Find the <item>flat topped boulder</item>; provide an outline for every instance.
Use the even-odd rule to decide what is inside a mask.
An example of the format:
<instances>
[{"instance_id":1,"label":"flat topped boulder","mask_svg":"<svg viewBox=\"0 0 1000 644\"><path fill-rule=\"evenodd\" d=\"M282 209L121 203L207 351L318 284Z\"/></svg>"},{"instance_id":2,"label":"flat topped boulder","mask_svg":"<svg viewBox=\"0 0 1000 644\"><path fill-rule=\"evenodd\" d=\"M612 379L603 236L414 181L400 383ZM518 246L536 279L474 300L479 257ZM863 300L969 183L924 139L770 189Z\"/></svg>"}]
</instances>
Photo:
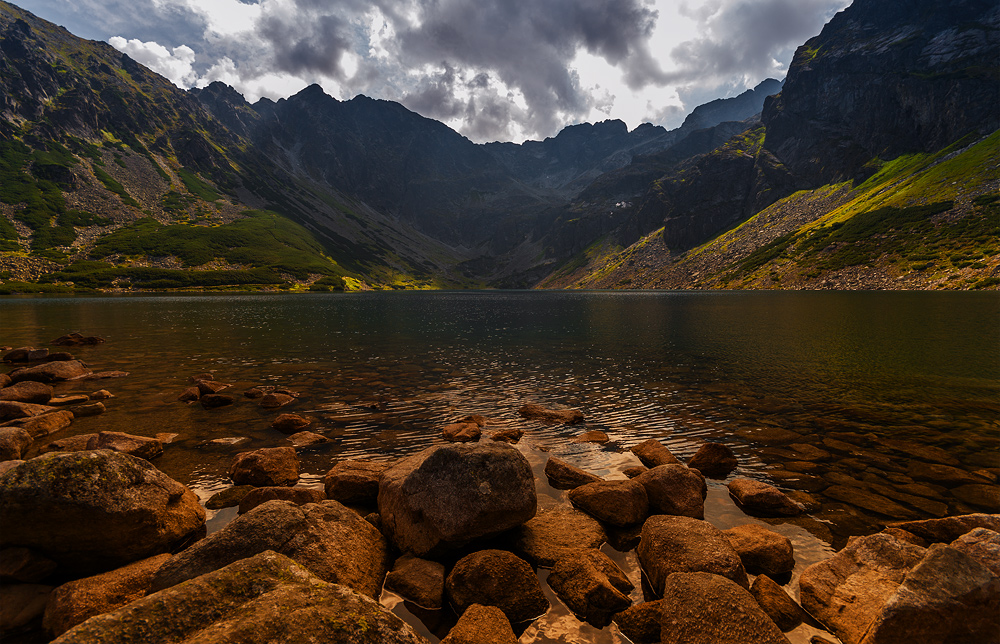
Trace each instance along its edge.
<instances>
[{"instance_id":1,"label":"flat topped boulder","mask_svg":"<svg viewBox=\"0 0 1000 644\"><path fill-rule=\"evenodd\" d=\"M233 644L300 644L304 642L322 642L330 644L427 644L427 640L415 634L409 626L374 600L344 586L323 581L286 556L269 551L241 560L182 585L166 589L138 600L116 611L91 618L55 640L60 644L131 644L137 642L153 642Z\"/></svg>"},{"instance_id":2,"label":"flat topped boulder","mask_svg":"<svg viewBox=\"0 0 1000 644\"><path fill-rule=\"evenodd\" d=\"M793 570L795 563L792 544L788 538L757 524L746 524L721 531L724 536L740 557L748 573L758 575L781 575Z\"/></svg>"},{"instance_id":3,"label":"flat topped boulder","mask_svg":"<svg viewBox=\"0 0 1000 644\"><path fill-rule=\"evenodd\" d=\"M30 367L15 370L9 374L12 382L33 381L44 383L69 380L81 378L92 373L80 360L69 360L44 363Z\"/></svg>"},{"instance_id":4,"label":"flat topped boulder","mask_svg":"<svg viewBox=\"0 0 1000 644\"><path fill-rule=\"evenodd\" d=\"M584 512L570 508L557 508L539 511L536 516L520 527L515 544L516 551L523 554L528 560L540 567L551 567L569 551L588 548L599 548L608 538L599 522Z\"/></svg>"},{"instance_id":5,"label":"flat topped boulder","mask_svg":"<svg viewBox=\"0 0 1000 644\"><path fill-rule=\"evenodd\" d=\"M741 559L720 531L709 523L688 517L656 515L649 518L643 526L637 553L639 561L647 575L653 590L662 596L667 579L671 574L681 572L706 572L728 578L744 588L750 587Z\"/></svg>"},{"instance_id":6,"label":"flat topped boulder","mask_svg":"<svg viewBox=\"0 0 1000 644\"><path fill-rule=\"evenodd\" d=\"M87 444L87 449L107 449L128 454L148 460L159 456L163 451L162 443L154 438L138 436L120 432L105 432L99 433L89 440Z\"/></svg>"},{"instance_id":7,"label":"flat topped boulder","mask_svg":"<svg viewBox=\"0 0 1000 644\"><path fill-rule=\"evenodd\" d=\"M23 463L0 478L0 546L23 546L38 551L68 569L85 573L106 570L169 550L193 535L204 526L205 514L195 494L142 459L108 450L64 453L49 453Z\"/></svg>"},{"instance_id":8,"label":"flat topped boulder","mask_svg":"<svg viewBox=\"0 0 1000 644\"><path fill-rule=\"evenodd\" d=\"M52 387L46 384L29 380L25 380L4 388L0 389L0 400L44 405L49 403L53 395L53 391Z\"/></svg>"},{"instance_id":9,"label":"flat topped boulder","mask_svg":"<svg viewBox=\"0 0 1000 644\"><path fill-rule=\"evenodd\" d=\"M727 485L731 496L743 511L754 516L797 516L803 512L803 506L791 499L777 488L764 482L750 479L741 478L730 481Z\"/></svg>"},{"instance_id":10,"label":"flat topped boulder","mask_svg":"<svg viewBox=\"0 0 1000 644\"><path fill-rule=\"evenodd\" d=\"M379 485L378 505L383 527L401 550L422 557L435 556L464 545L476 539L496 534L523 524L535 515L537 502L533 473L527 459L516 449L504 443L489 442L481 444L449 444L429 448L396 463L382 474Z\"/></svg>"},{"instance_id":11,"label":"flat topped boulder","mask_svg":"<svg viewBox=\"0 0 1000 644\"><path fill-rule=\"evenodd\" d=\"M569 491L569 499L577 507L600 521L619 527L626 527L641 524L649 514L649 503L645 487L632 478L623 480L601 481L586 484Z\"/></svg>"}]
</instances>

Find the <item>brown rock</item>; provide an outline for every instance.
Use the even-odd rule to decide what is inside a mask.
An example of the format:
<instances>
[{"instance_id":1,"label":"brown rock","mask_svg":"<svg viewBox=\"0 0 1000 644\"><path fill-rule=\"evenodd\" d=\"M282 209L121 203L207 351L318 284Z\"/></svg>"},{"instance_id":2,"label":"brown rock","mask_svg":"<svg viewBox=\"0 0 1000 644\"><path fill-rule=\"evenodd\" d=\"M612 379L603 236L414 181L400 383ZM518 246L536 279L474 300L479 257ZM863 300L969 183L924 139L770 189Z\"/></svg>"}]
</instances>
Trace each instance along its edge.
<instances>
[{"instance_id":1,"label":"brown rock","mask_svg":"<svg viewBox=\"0 0 1000 644\"><path fill-rule=\"evenodd\" d=\"M569 552L554 565L548 579L548 584L565 604L581 619L600 629L610 624L613 615L629 607L632 602L628 595L634 587L627 577L607 555L596 549L583 549Z\"/></svg>"},{"instance_id":2,"label":"brown rock","mask_svg":"<svg viewBox=\"0 0 1000 644\"><path fill-rule=\"evenodd\" d=\"M235 402L235 398L232 395L211 393L213 394L203 394L200 399L200 402L203 408L208 409L212 409L221 407L231 405Z\"/></svg>"},{"instance_id":3,"label":"brown rock","mask_svg":"<svg viewBox=\"0 0 1000 644\"><path fill-rule=\"evenodd\" d=\"M192 580L145 597L113 612L93 617L55 640L58 644L127 644L142 642L170 642L178 644L299 644L307 642L322 642L326 644L428 644L425 639L414 634L410 627L375 601L342 585L327 583L287 557L273 552L263 552Z\"/></svg>"},{"instance_id":4,"label":"brown rock","mask_svg":"<svg viewBox=\"0 0 1000 644\"><path fill-rule=\"evenodd\" d=\"M786 537L757 524L746 524L721 531L723 535L740 557L747 572L756 575L768 575L777 576L791 571L794 567L795 563L791 541Z\"/></svg>"},{"instance_id":5,"label":"brown rock","mask_svg":"<svg viewBox=\"0 0 1000 644\"><path fill-rule=\"evenodd\" d=\"M10 377L5 373L0 373L0 388L8 387L11 383Z\"/></svg>"},{"instance_id":6,"label":"brown rock","mask_svg":"<svg viewBox=\"0 0 1000 644\"><path fill-rule=\"evenodd\" d=\"M664 600L660 599L634 605L615 615L613 619L621 632L635 644L655 644L660 642L660 622L663 610Z\"/></svg>"},{"instance_id":7,"label":"brown rock","mask_svg":"<svg viewBox=\"0 0 1000 644\"><path fill-rule=\"evenodd\" d=\"M39 455L51 452L69 452L82 451L88 449L87 445L90 443L91 439L96 439L97 434L82 434L56 440L49 443L43 446L39 449Z\"/></svg>"},{"instance_id":8,"label":"brown rock","mask_svg":"<svg viewBox=\"0 0 1000 644\"><path fill-rule=\"evenodd\" d=\"M342 584L369 597L378 597L389 563L388 544L378 531L355 512L332 500L298 506L288 501L273 500L266 502L239 516L223 528L180 552L163 565L154 578L152 589L160 590L219 569L233 562L270 550L286 555L326 582Z\"/></svg>"},{"instance_id":9,"label":"brown rock","mask_svg":"<svg viewBox=\"0 0 1000 644\"><path fill-rule=\"evenodd\" d=\"M637 555L653 589L658 595L662 595L664 586L669 575L680 572L706 572L727 577L746 589L750 586L741 559L719 530L707 522L689 517L654 515L648 519L643 526Z\"/></svg>"},{"instance_id":10,"label":"brown rock","mask_svg":"<svg viewBox=\"0 0 1000 644\"><path fill-rule=\"evenodd\" d=\"M216 510L239 505L241 500L256 487L247 485L232 486L214 494L209 498L205 505L207 509Z\"/></svg>"},{"instance_id":11,"label":"brown rock","mask_svg":"<svg viewBox=\"0 0 1000 644\"><path fill-rule=\"evenodd\" d=\"M72 332L54 340L49 344L60 346L72 346L95 345L104 343L105 339L98 336L85 336L76 332Z\"/></svg>"},{"instance_id":12,"label":"brown rock","mask_svg":"<svg viewBox=\"0 0 1000 644\"><path fill-rule=\"evenodd\" d=\"M977 528L954 540L949 546L963 552L988 568L993 575L1000 578L1000 533L984 528Z\"/></svg>"},{"instance_id":13,"label":"brown rock","mask_svg":"<svg viewBox=\"0 0 1000 644\"><path fill-rule=\"evenodd\" d=\"M243 514L264 503L271 500L279 500L288 501L296 505L304 505L308 503L317 503L326 499L324 491L316 489L275 486L273 487L260 487L251 489L247 494L242 496L239 502L239 514Z\"/></svg>"},{"instance_id":14,"label":"brown rock","mask_svg":"<svg viewBox=\"0 0 1000 644\"><path fill-rule=\"evenodd\" d=\"M863 489L846 485L832 485L825 489L824 495L851 505L892 518L901 519L913 517L916 513L892 501L887 498Z\"/></svg>"},{"instance_id":15,"label":"brown rock","mask_svg":"<svg viewBox=\"0 0 1000 644\"><path fill-rule=\"evenodd\" d=\"M16 419L5 423L6 426L16 426L21 428L28 432L33 438L40 438L59 431L69 426L74 418L74 413L67 410L59 410L31 417Z\"/></svg>"},{"instance_id":16,"label":"brown rock","mask_svg":"<svg viewBox=\"0 0 1000 644\"><path fill-rule=\"evenodd\" d=\"M128 454L148 460L159 456L164 450L159 440L152 438L137 436L119 432L101 432L88 441L86 449L107 449Z\"/></svg>"},{"instance_id":17,"label":"brown rock","mask_svg":"<svg viewBox=\"0 0 1000 644\"><path fill-rule=\"evenodd\" d=\"M949 465L924 463L913 459L910 463L907 473L911 478L922 481L927 481L938 484L948 486L971 484L981 484L988 481L970 472Z\"/></svg>"},{"instance_id":18,"label":"brown rock","mask_svg":"<svg viewBox=\"0 0 1000 644\"><path fill-rule=\"evenodd\" d=\"M31 434L23 428L17 427L0 427L0 461L13 460L20 459L24 453L33 441Z\"/></svg>"},{"instance_id":19,"label":"brown rock","mask_svg":"<svg viewBox=\"0 0 1000 644\"><path fill-rule=\"evenodd\" d=\"M629 449L638 457L642 464L650 468L656 467L661 465L678 464L682 464L667 448L655 439L647 439Z\"/></svg>"},{"instance_id":20,"label":"brown rock","mask_svg":"<svg viewBox=\"0 0 1000 644\"><path fill-rule=\"evenodd\" d=\"M312 424L311 419L305 418L296 414L280 414L272 423L271 427L285 434L294 434L303 430Z\"/></svg>"},{"instance_id":21,"label":"brown rock","mask_svg":"<svg viewBox=\"0 0 1000 644\"><path fill-rule=\"evenodd\" d=\"M257 387L253 387L244 391L243 394L246 398L253 399L259 399L264 397L267 392L263 388Z\"/></svg>"},{"instance_id":22,"label":"brown rock","mask_svg":"<svg viewBox=\"0 0 1000 644\"><path fill-rule=\"evenodd\" d=\"M565 490L573 489L585 484L602 481L601 478L555 457L550 457L546 463L544 471L548 479L550 485L556 489Z\"/></svg>"},{"instance_id":23,"label":"brown rock","mask_svg":"<svg viewBox=\"0 0 1000 644\"><path fill-rule=\"evenodd\" d=\"M0 478L0 547L17 546L28 547L55 561L68 572L91 573L116 567L169 550L188 539L204 526L205 514L194 493L161 472L144 460L108 450L46 454L23 463Z\"/></svg>"},{"instance_id":24,"label":"brown rock","mask_svg":"<svg viewBox=\"0 0 1000 644\"><path fill-rule=\"evenodd\" d=\"M0 586L0 633L10 632L25 626L42 615L52 589L51 586L32 584L5 584Z\"/></svg>"},{"instance_id":25,"label":"brown rock","mask_svg":"<svg viewBox=\"0 0 1000 644\"><path fill-rule=\"evenodd\" d=\"M571 508L557 508L539 511L536 516L520 527L515 542L515 550L524 555L527 560L538 566L547 568L553 566L558 559L563 558L568 551L587 548L598 548L608 539L600 523L587 514Z\"/></svg>"},{"instance_id":26,"label":"brown rock","mask_svg":"<svg viewBox=\"0 0 1000 644\"><path fill-rule=\"evenodd\" d=\"M518 641L505 614L498 607L472 604L463 613L458 622L441 642L441 644L514 644Z\"/></svg>"},{"instance_id":27,"label":"brown rock","mask_svg":"<svg viewBox=\"0 0 1000 644\"><path fill-rule=\"evenodd\" d=\"M480 426L475 423L454 423L445 426L442 430L442 439L453 442L467 442L478 441L482 433Z\"/></svg>"},{"instance_id":28,"label":"brown rock","mask_svg":"<svg viewBox=\"0 0 1000 644\"><path fill-rule=\"evenodd\" d=\"M490 439L494 441L502 441L511 444L517 444L523 436L525 430L515 427L496 431L490 435Z\"/></svg>"},{"instance_id":29,"label":"brown rock","mask_svg":"<svg viewBox=\"0 0 1000 644\"><path fill-rule=\"evenodd\" d=\"M313 432L303 431L291 435L287 438L292 444L295 449L305 449L323 444L328 443L329 439L322 435Z\"/></svg>"},{"instance_id":30,"label":"brown rock","mask_svg":"<svg viewBox=\"0 0 1000 644\"><path fill-rule=\"evenodd\" d=\"M466 556L457 562L446 580L446 590L452 604L458 612L463 612L474 603L500 608L511 623L515 624L534 619L548 610L549 604L539 584L537 577L529 564L511 553L499 550L482 550Z\"/></svg>"},{"instance_id":31,"label":"brown rock","mask_svg":"<svg viewBox=\"0 0 1000 644\"><path fill-rule=\"evenodd\" d=\"M45 359L48 361L63 361L74 360L75 358L71 353L67 352L51 352Z\"/></svg>"},{"instance_id":32,"label":"brown rock","mask_svg":"<svg viewBox=\"0 0 1000 644\"><path fill-rule=\"evenodd\" d=\"M976 507L996 512L1000 510L1000 487L995 485L975 484L966 484L950 490L954 496L964 502Z\"/></svg>"},{"instance_id":33,"label":"brown rock","mask_svg":"<svg viewBox=\"0 0 1000 644\"><path fill-rule=\"evenodd\" d=\"M627 468L621 471L624 475L631 479L635 478L650 469L645 466L639 465L641 466L636 466Z\"/></svg>"},{"instance_id":34,"label":"brown rock","mask_svg":"<svg viewBox=\"0 0 1000 644\"><path fill-rule=\"evenodd\" d=\"M15 383L29 380L44 383L77 379L87 375L92 372L79 360L70 360L45 363L30 367L21 368L10 373L11 380Z\"/></svg>"},{"instance_id":35,"label":"brown rock","mask_svg":"<svg viewBox=\"0 0 1000 644\"><path fill-rule=\"evenodd\" d=\"M924 558L925 549L900 541L889 535L881 533L852 539L846 547L831 558L808 567L800 576L800 600L804 609L828 626L846 644L858 644L870 624L879 613L883 605L896 591L908 571Z\"/></svg>"},{"instance_id":36,"label":"brown rock","mask_svg":"<svg viewBox=\"0 0 1000 644\"><path fill-rule=\"evenodd\" d=\"M447 444L429 448L397 462L383 472L379 485L378 505L383 527L401 550L423 557L434 556L463 546L477 539L493 535L519 526L536 515L537 501L533 473L525 457L513 447L502 443L489 442L476 444Z\"/></svg>"},{"instance_id":37,"label":"brown rock","mask_svg":"<svg viewBox=\"0 0 1000 644\"><path fill-rule=\"evenodd\" d=\"M766 575L758 575L749 589L751 594L764 611L778 627L783 632L791 631L803 622L813 622L808 613L791 598L779 585Z\"/></svg>"},{"instance_id":38,"label":"brown rock","mask_svg":"<svg viewBox=\"0 0 1000 644\"><path fill-rule=\"evenodd\" d=\"M44 405L48 404L53 395L53 391L52 387L41 382L27 380L14 384L11 386L0 389L0 400Z\"/></svg>"},{"instance_id":39,"label":"brown rock","mask_svg":"<svg viewBox=\"0 0 1000 644\"><path fill-rule=\"evenodd\" d=\"M210 380L198 380L195 384L202 396L219 392L230 387L231 385Z\"/></svg>"},{"instance_id":40,"label":"brown rock","mask_svg":"<svg viewBox=\"0 0 1000 644\"><path fill-rule=\"evenodd\" d=\"M154 574L170 558L170 554L161 554L106 573L69 582L55 589L50 597L45 610L43 621L44 628L56 637L93 616L109 612L126 605L146 595Z\"/></svg>"},{"instance_id":41,"label":"brown rock","mask_svg":"<svg viewBox=\"0 0 1000 644\"><path fill-rule=\"evenodd\" d=\"M1000 514L988 514L980 513L945 518L891 523L889 527L898 528L914 534L930 543L948 543L977 528L983 527L1000 533Z\"/></svg>"},{"instance_id":42,"label":"brown rock","mask_svg":"<svg viewBox=\"0 0 1000 644\"><path fill-rule=\"evenodd\" d=\"M529 404L521 407L518 411L519 415L525 418L555 424L577 424L583 422L584 416L580 410L573 409L559 410L549 409L537 404Z\"/></svg>"},{"instance_id":43,"label":"brown rock","mask_svg":"<svg viewBox=\"0 0 1000 644\"><path fill-rule=\"evenodd\" d=\"M572 439L572 443L593 443L604 444L610 441L609 437L605 432L598 430L590 430Z\"/></svg>"},{"instance_id":44,"label":"brown rock","mask_svg":"<svg viewBox=\"0 0 1000 644\"><path fill-rule=\"evenodd\" d=\"M294 401L294 397L287 394L279 393L269 393L261 397L259 404L262 408L278 408L286 405Z\"/></svg>"},{"instance_id":45,"label":"brown rock","mask_svg":"<svg viewBox=\"0 0 1000 644\"><path fill-rule=\"evenodd\" d=\"M126 377L130 375L130 372L115 370L110 371L105 371L93 373L89 373L81 377L82 380L96 380L105 379Z\"/></svg>"},{"instance_id":46,"label":"brown rock","mask_svg":"<svg viewBox=\"0 0 1000 644\"><path fill-rule=\"evenodd\" d=\"M94 401L110 399L116 397L105 389L100 389L88 395L89 399Z\"/></svg>"},{"instance_id":47,"label":"brown rock","mask_svg":"<svg viewBox=\"0 0 1000 644\"><path fill-rule=\"evenodd\" d=\"M744 512L756 516L796 516L802 513L803 508L788 497L775 487L763 482L750 479L734 479L727 484L730 494Z\"/></svg>"},{"instance_id":48,"label":"brown rock","mask_svg":"<svg viewBox=\"0 0 1000 644\"><path fill-rule=\"evenodd\" d=\"M201 395L200 390L196 387L188 387L178 396L177 400L183 402L194 402L200 399Z\"/></svg>"},{"instance_id":49,"label":"brown rock","mask_svg":"<svg viewBox=\"0 0 1000 644\"><path fill-rule=\"evenodd\" d=\"M229 477L238 485L253 485L258 487L281 486L292 486L299 480L298 467L298 459L294 449L290 447L260 448L254 451L241 453L236 456L230 468Z\"/></svg>"},{"instance_id":50,"label":"brown rock","mask_svg":"<svg viewBox=\"0 0 1000 644\"><path fill-rule=\"evenodd\" d=\"M3 355L2 360L4 362L10 363L17 362L28 362L30 354L34 349L33 347L21 347L12 350Z\"/></svg>"},{"instance_id":51,"label":"brown rock","mask_svg":"<svg viewBox=\"0 0 1000 644\"><path fill-rule=\"evenodd\" d=\"M1000 578L969 552L942 544L932 544L922 561L907 573L899 588L887 600L863 636L862 644L907 644L918 641L924 644L950 644L958 642L1000 643ZM997 552L1000 547L1000 533L978 528L976 538L991 542L982 553L984 559L995 565ZM975 544L965 544L975 551Z\"/></svg>"},{"instance_id":52,"label":"brown rock","mask_svg":"<svg viewBox=\"0 0 1000 644\"><path fill-rule=\"evenodd\" d=\"M6 461L0 461L0 476L17 467L26 461L20 460L8 460Z\"/></svg>"},{"instance_id":53,"label":"brown rock","mask_svg":"<svg viewBox=\"0 0 1000 644\"><path fill-rule=\"evenodd\" d=\"M106 406L101 402L94 402L92 403L83 405L79 405L73 408L73 414L78 417L86 417L100 415L106 412Z\"/></svg>"},{"instance_id":54,"label":"brown rock","mask_svg":"<svg viewBox=\"0 0 1000 644\"><path fill-rule=\"evenodd\" d=\"M88 402L90 400L89 396L82 394L76 394L74 395L63 395L49 399L47 405L55 407L59 407L79 404Z\"/></svg>"},{"instance_id":55,"label":"brown rock","mask_svg":"<svg viewBox=\"0 0 1000 644\"><path fill-rule=\"evenodd\" d=\"M206 372L189 377L188 382L192 384L196 384L202 381L214 381L215 379L214 374Z\"/></svg>"},{"instance_id":56,"label":"brown rock","mask_svg":"<svg viewBox=\"0 0 1000 644\"><path fill-rule=\"evenodd\" d=\"M5 421L13 419L28 418L55 411L55 407L10 401L0 401L0 421Z\"/></svg>"},{"instance_id":57,"label":"brown rock","mask_svg":"<svg viewBox=\"0 0 1000 644\"><path fill-rule=\"evenodd\" d=\"M737 468L738 460L730 448L720 443L706 443L688 460L688 467L697 469L706 477L717 479L724 479Z\"/></svg>"},{"instance_id":58,"label":"brown rock","mask_svg":"<svg viewBox=\"0 0 1000 644\"><path fill-rule=\"evenodd\" d=\"M660 637L663 644L726 644L789 644L788 640L752 597L747 589L724 577L704 572L676 573L669 576L665 583Z\"/></svg>"},{"instance_id":59,"label":"brown rock","mask_svg":"<svg viewBox=\"0 0 1000 644\"><path fill-rule=\"evenodd\" d=\"M624 527L639 524L649 515L649 503L645 488L635 480L627 479L626 480L602 481L591 483L575 488L569 492L569 499L575 506L599 520L615 526Z\"/></svg>"},{"instance_id":60,"label":"brown rock","mask_svg":"<svg viewBox=\"0 0 1000 644\"><path fill-rule=\"evenodd\" d=\"M356 504L374 506L377 502L379 483L382 473L392 465L391 463L360 460L346 460L337 463L324 477L324 485L327 498L334 499L346 504Z\"/></svg>"},{"instance_id":61,"label":"brown rock","mask_svg":"<svg viewBox=\"0 0 1000 644\"><path fill-rule=\"evenodd\" d=\"M393 568L385 578L385 588L400 595L405 599L422 608L431 609L438 609L442 607L445 579L445 568L442 564L404 554L396 562Z\"/></svg>"},{"instance_id":62,"label":"brown rock","mask_svg":"<svg viewBox=\"0 0 1000 644\"><path fill-rule=\"evenodd\" d=\"M28 548L18 547L0 549L0 582L7 583L15 582L31 584L41 582L50 576L57 568L57 564L53 561L36 553Z\"/></svg>"},{"instance_id":63,"label":"brown rock","mask_svg":"<svg viewBox=\"0 0 1000 644\"><path fill-rule=\"evenodd\" d=\"M652 468L633 479L644 487L649 501L650 512L654 514L664 514L686 516L700 519L704 517L704 500L707 495L707 486L704 478L698 471L690 469L682 465L660 465Z\"/></svg>"}]
</instances>

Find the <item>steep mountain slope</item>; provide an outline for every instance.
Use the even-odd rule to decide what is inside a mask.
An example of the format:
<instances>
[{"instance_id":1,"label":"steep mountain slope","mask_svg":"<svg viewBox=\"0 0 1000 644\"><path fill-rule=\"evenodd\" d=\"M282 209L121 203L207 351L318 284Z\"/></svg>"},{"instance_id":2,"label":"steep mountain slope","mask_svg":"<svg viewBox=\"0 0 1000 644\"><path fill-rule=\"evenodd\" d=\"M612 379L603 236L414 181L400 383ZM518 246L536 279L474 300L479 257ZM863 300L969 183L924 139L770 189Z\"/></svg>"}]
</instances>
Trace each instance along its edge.
<instances>
[{"instance_id":1,"label":"steep mountain slope","mask_svg":"<svg viewBox=\"0 0 1000 644\"><path fill-rule=\"evenodd\" d=\"M838 272L851 267L851 287L931 286L943 279L947 286L985 285L995 270L995 210L990 201L997 188L998 142L992 134L1000 124L1000 81L995 52L1000 50L1000 8L989 2L961 1L946 7L928 0L909 3L906 9L860 0L831 20L821 34L798 49L782 92L764 105L762 127L729 141L712 153L687 161L656 181L635 209L634 219L647 235L638 247L621 252L607 243L572 261L546 283L553 286L768 287L814 287L825 283L845 285ZM936 255L919 249L949 236L952 225L984 239L967 260L962 249L953 253L970 275L927 272L922 259L888 268L879 262ZM789 254L796 256L796 280L784 272ZM860 233L883 236L880 244L862 243ZM825 252L840 256L840 260L823 259ZM801 255L807 240L814 252ZM752 278L763 270L766 280Z\"/></svg>"}]
</instances>

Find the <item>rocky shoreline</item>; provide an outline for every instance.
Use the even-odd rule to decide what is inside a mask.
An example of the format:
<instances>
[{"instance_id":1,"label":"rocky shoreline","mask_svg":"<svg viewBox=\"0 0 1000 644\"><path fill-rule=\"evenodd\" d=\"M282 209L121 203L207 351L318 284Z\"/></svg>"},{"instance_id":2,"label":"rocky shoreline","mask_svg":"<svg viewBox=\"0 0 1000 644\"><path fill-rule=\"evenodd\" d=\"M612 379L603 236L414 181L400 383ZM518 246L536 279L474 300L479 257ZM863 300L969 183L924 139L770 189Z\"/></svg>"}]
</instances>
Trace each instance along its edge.
<instances>
[{"instance_id":1,"label":"rocky shoreline","mask_svg":"<svg viewBox=\"0 0 1000 644\"><path fill-rule=\"evenodd\" d=\"M52 383L125 377L124 371L95 372L68 352L26 348L6 352L4 361L21 367L0 376L0 630L5 641L106 642L164 641L265 642L427 642L425 637L378 602L385 589L404 599L432 635L449 644L511 642L550 607L544 583L581 623L616 631L636 644L663 642L789 642L785 634L804 622L817 630L812 643L1000 642L1000 514L971 514L888 524L882 532L853 538L836 554L805 569L794 588L789 576L796 559L790 539L748 519L793 517L806 511L799 501L770 484L738 476L738 458L722 443L707 443L685 463L655 438L629 447L639 464L624 471L629 478L606 480L553 456L544 465L548 485L567 492L564 506L539 509L536 475L517 446L525 430L506 426L497 431L484 416L469 416L442 427L443 443L391 462L357 459L333 462L320 490L300 487L297 447L262 448L235 455L229 473L234 486L204 501L152 465L172 439L105 431L47 443L42 454L23 461L31 444L69 425L76 416L102 413L110 392L55 396ZM275 414L272 425L300 448L328 440L309 430L311 418L281 411L297 397L295 390L255 387L235 396L208 374L197 374L177 400L211 409L248 399ZM705 519L706 477L722 481L748 522L722 531ZM573 425L585 420L581 411L524 405L519 414L528 421ZM642 602L633 601L635 585L606 550L635 553L643 574ZM206 536L206 510L237 506L239 516ZM54 341L63 348L101 342L100 338L70 334ZM584 432L580 441L608 441L603 432Z\"/></svg>"}]
</instances>

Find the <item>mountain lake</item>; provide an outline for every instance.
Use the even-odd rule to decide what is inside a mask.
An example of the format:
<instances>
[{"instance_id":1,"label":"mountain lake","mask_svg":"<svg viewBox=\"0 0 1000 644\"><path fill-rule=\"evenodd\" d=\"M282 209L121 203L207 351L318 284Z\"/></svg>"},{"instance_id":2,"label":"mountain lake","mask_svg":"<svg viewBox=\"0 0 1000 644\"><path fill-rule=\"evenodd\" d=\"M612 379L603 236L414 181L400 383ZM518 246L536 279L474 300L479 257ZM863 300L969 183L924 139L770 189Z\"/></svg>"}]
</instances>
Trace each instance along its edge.
<instances>
[{"instance_id":1,"label":"mountain lake","mask_svg":"<svg viewBox=\"0 0 1000 644\"><path fill-rule=\"evenodd\" d=\"M760 522L792 539L797 563L788 587L795 596L801 570L844 546L849 535L874 533L891 521L998 510L1000 470L1000 299L995 292L682 292L477 291L286 294L131 295L91 297L6 297L0 300L0 345L42 347L70 330L106 338L106 344L68 349L95 371L127 370L128 377L57 384L56 393L86 393L103 387L113 393L104 415L78 418L69 428L34 445L73 435L108 430L142 435L177 434L153 464L206 499L231 485L226 472L236 452L290 444L270 423L279 413L290 412L313 418L312 430L330 441L300 452L301 486L323 488L322 477L338 459L392 460L442 442L441 426L476 413L491 419L482 440L496 429L517 426L526 430L517 447L535 468L539 508L568 505L567 494L550 487L542 470L550 454L606 478L625 478L622 470L640 464L628 447L654 437L684 461L706 441L726 443L736 453L741 466L731 475L762 479L791 492L809 511L795 519L757 519L746 516L732 503L724 482L710 479L705 518L720 528ZM547 571L538 571L553 609L522 632L520 642L626 642L613 625L601 631L576 620L543 581ZM230 385L237 403L214 410L176 400L193 375L206 372ZM435 642L456 618L421 610L386 591L381 600ZM586 420L581 425L548 425L519 418L517 409L527 403L582 410ZM264 410L240 392L257 385L273 385L297 391L299 398L280 410ZM633 601L643 601L635 551L622 553L603 547L634 581ZM978 485L949 476L936 480L927 464L980 473ZM208 512L210 532L234 518L236 508ZM589 429L607 433L607 444L572 442ZM793 642L806 642L817 631L804 624L788 635ZM245 437L238 445L210 443L213 439Z\"/></svg>"}]
</instances>

